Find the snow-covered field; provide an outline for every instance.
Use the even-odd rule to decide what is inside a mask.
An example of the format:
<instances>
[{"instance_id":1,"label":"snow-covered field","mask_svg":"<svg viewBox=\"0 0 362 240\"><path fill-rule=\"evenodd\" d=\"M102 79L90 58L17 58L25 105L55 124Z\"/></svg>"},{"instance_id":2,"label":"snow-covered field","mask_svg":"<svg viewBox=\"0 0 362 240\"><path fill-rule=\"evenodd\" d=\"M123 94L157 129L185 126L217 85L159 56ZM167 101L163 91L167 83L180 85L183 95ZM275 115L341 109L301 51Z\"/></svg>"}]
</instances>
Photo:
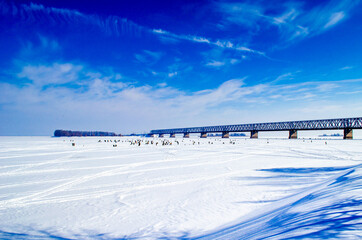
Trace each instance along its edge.
<instances>
[{"instance_id":1,"label":"snow-covered field","mask_svg":"<svg viewBox=\"0 0 362 240\"><path fill-rule=\"evenodd\" d=\"M99 138L0 137L0 239L117 239L121 238L164 239L282 239L323 238L360 239L362 234L362 140L282 139L215 138L167 139L173 145L162 145L163 139L141 138L141 145L132 145L128 142L138 138L115 137Z\"/></svg>"}]
</instances>

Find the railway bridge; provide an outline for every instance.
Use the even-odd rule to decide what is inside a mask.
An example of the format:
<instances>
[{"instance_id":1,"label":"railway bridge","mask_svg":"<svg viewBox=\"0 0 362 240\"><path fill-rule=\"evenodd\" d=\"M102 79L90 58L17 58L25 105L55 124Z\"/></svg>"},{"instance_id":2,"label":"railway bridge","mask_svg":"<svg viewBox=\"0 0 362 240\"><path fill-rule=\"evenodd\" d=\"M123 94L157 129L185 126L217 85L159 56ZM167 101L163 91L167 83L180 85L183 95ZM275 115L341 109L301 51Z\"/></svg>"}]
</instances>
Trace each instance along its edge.
<instances>
[{"instance_id":1,"label":"railway bridge","mask_svg":"<svg viewBox=\"0 0 362 240\"><path fill-rule=\"evenodd\" d=\"M297 131L302 130L343 130L344 134L343 139L353 139L353 129L362 129L362 117L358 118L344 118L334 119L312 120L298 121L280 122L258 123L227 125L196 127L183 128L165 129L151 130L150 134L154 137L156 136L163 137L167 134L174 138L176 134L183 134L184 138L188 138L191 133L200 133L200 138L206 138L208 133L222 133L222 138L229 138L230 132L250 132L250 138L258 138L258 132L265 131L289 131L289 139L297 139Z\"/></svg>"}]
</instances>

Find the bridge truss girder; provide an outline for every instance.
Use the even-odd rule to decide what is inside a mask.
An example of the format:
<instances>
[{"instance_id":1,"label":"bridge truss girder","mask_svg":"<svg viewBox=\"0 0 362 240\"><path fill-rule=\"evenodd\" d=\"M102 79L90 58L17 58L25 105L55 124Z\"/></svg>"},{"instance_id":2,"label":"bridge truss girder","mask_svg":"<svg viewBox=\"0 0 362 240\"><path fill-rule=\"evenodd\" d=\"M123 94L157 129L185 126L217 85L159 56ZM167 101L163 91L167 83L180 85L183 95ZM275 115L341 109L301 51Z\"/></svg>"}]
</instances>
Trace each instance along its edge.
<instances>
[{"instance_id":1,"label":"bridge truss girder","mask_svg":"<svg viewBox=\"0 0 362 240\"><path fill-rule=\"evenodd\" d=\"M261 123L247 124L227 125L213 126L197 127L183 128L165 129L151 130L150 134L168 134L203 133L226 132L235 132L270 131L278 131L301 130L326 130L349 129L362 129L362 118L342 118L340 119L333 119L315 120L299 121L279 122Z\"/></svg>"}]
</instances>

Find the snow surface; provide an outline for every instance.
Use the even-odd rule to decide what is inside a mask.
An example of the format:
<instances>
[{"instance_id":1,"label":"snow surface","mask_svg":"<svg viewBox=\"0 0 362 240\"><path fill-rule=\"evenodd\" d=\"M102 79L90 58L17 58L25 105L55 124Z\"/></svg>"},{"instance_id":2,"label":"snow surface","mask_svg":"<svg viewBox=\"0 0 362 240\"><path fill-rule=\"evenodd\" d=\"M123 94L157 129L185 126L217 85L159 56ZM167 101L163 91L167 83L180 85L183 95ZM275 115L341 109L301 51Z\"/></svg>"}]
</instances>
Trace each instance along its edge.
<instances>
[{"instance_id":1,"label":"snow surface","mask_svg":"<svg viewBox=\"0 0 362 240\"><path fill-rule=\"evenodd\" d=\"M360 239L362 235L362 140L318 139L259 139L237 138L225 139L217 138L165 139L173 144L161 146L163 139L142 138L141 146L129 144L137 138L116 137L98 138L0 137L0 239L135 239L280 239L327 238ZM144 144L153 140L154 144Z\"/></svg>"}]
</instances>

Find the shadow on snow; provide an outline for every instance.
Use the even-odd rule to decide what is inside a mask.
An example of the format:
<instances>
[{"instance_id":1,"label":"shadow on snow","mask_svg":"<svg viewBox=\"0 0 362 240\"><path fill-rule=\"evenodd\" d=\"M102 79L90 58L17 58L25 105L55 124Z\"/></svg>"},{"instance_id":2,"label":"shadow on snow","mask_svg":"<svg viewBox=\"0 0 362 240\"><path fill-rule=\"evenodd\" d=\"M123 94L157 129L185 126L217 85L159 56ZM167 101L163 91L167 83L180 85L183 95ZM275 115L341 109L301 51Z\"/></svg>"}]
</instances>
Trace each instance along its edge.
<instances>
[{"instance_id":1,"label":"shadow on snow","mask_svg":"<svg viewBox=\"0 0 362 240\"><path fill-rule=\"evenodd\" d=\"M255 216L235 224L201 236L192 239L338 239L357 239L361 237L362 231L362 165L358 165L354 167L330 168L296 168L264 169L260 170L276 173L287 173L292 178L302 174L309 174L334 173L331 177L316 186L306 188L301 192L275 202L265 208L266 210ZM287 176L283 174L283 179ZM281 177L278 174L276 178Z\"/></svg>"}]
</instances>

